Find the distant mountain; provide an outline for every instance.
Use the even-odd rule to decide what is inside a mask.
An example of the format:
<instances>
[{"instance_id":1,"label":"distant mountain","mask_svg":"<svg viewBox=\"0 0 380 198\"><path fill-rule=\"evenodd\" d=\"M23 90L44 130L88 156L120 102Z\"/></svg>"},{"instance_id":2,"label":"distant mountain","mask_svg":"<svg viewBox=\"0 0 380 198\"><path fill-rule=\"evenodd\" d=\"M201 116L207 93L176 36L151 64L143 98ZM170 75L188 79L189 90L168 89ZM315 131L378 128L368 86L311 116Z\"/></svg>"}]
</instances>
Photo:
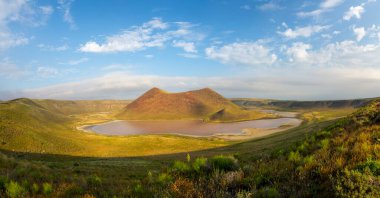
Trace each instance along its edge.
<instances>
[{"instance_id":1,"label":"distant mountain","mask_svg":"<svg viewBox=\"0 0 380 198\"><path fill-rule=\"evenodd\" d=\"M368 104L372 101L380 98L366 98L362 99L340 100L333 100L311 101L300 101L282 100L260 99L237 99L239 98L231 100L233 103L246 108L254 107L269 108L276 108L286 110L308 109L335 108L358 108L364 106Z\"/></svg>"},{"instance_id":2,"label":"distant mountain","mask_svg":"<svg viewBox=\"0 0 380 198\"><path fill-rule=\"evenodd\" d=\"M127 106L123 112L118 115L118 118L129 120L164 120L187 119L202 119L206 121L231 121L255 119L266 117L266 114L256 111L248 111L243 109L209 88L191 91L176 93L170 93L156 88L152 88Z\"/></svg>"}]
</instances>

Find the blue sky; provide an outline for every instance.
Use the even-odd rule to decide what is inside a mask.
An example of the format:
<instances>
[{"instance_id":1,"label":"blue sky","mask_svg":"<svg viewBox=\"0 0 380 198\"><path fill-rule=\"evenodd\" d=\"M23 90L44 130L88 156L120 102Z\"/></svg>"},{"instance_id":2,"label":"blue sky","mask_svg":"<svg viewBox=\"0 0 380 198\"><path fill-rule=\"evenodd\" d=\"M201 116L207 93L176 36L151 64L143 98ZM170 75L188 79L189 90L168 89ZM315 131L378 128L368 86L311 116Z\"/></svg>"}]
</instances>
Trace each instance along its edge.
<instances>
[{"instance_id":1,"label":"blue sky","mask_svg":"<svg viewBox=\"0 0 380 198\"><path fill-rule=\"evenodd\" d=\"M375 0L322 0L318 1L304 0L241 0L221 1L217 0L167 1L96 1L64 0L52 1L14 0L0 0L0 99L5 100L19 97L69 99L133 99L151 87L158 87L170 91L181 91L209 87L228 97L246 97L307 100L328 99L342 99L380 96L380 11L380 3Z\"/></svg>"}]
</instances>

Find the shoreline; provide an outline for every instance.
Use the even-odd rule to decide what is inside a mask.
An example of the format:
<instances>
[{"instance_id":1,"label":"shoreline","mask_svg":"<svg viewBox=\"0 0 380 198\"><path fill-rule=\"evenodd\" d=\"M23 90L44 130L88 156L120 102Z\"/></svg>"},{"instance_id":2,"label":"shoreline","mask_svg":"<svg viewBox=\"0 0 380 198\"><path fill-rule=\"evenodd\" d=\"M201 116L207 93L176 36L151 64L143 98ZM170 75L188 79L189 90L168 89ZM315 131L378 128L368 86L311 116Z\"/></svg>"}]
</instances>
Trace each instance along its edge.
<instances>
[{"instance_id":1,"label":"shoreline","mask_svg":"<svg viewBox=\"0 0 380 198\"><path fill-rule=\"evenodd\" d=\"M178 120L113 120L99 123L82 125L76 127L76 129L84 132L89 133L100 135L109 136L115 136L124 137L140 135L170 135L186 137L201 138L218 138L226 140L244 140L257 138L288 130L300 126L304 121L294 116L290 117L286 117L274 118L277 119L286 118L295 119L299 122L295 123L284 123L277 127L271 128L245 128L241 129L241 132L237 133L216 133L209 135L195 135L179 133L157 133L135 134L105 134L101 133L91 130L92 127L108 123L124 121L142 122L147 121L159 122L162 121L204 121L200 120L190 120L186 119ZM218 124L228 124L232 122L205 122L211 124L213 123ZM272 119L258 119L257 121L262 120L274 120ZM244 122L255 121L257 120L249 120L247 121L241 121ZM294 115L298 114L294 111Z\"/></svg>"}]
</instances>

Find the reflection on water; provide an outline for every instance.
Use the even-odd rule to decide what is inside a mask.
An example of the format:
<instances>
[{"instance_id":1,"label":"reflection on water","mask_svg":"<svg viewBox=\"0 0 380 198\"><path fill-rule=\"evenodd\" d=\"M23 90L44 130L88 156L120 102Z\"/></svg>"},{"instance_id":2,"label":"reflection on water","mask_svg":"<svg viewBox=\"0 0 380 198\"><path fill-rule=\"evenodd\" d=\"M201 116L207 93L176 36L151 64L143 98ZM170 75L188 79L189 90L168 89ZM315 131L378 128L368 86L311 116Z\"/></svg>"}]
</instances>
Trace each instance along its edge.
<instances>
[{"instance_id":1,"label":"reflection on water","mask_svg":"<svg viewBox=\"0 0 380 198\"><path fill-rule=\"evenodd\" d=\"M283 125L293 125L298 126L302 121L295 118L280 118L276 119L269 119L248 121L229 123L207 123L196 120L181 120L159 121L114 121L87 127L86 129L100 134L113 135L121 135L144 134L177 134L199 136L208 136L216 134L242 134L243 129L252 128L266 129L271 128L277 128Z\"/></svg>"}]
</instances>

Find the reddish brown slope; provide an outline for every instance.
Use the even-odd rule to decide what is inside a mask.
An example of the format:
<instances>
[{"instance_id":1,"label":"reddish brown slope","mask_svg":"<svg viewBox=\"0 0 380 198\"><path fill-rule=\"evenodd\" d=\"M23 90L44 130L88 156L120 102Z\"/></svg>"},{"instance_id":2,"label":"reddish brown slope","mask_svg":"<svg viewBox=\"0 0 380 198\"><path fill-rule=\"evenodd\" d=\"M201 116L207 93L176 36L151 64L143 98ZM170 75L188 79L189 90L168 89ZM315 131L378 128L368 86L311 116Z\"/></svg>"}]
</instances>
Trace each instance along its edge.
<instances>
[{"instance_id":1,"label":"reddish brown slope","mask_svg":"<svg viewBox=\"0 0 380 198\"><path fill-rule=\"evenodd\" d=\"M226 121L250 119L260 118L264 116L262 113L243 110L241 108L214 91L208 88L192 91L176 93L169 93L157 88L152 88L127 106L123 112L118 115L119 119L136 120L157 120L180 119L200 119L218 121ZM218 112L220 112L216 115L213 115Z\"/></svg>"}]
</instances>

